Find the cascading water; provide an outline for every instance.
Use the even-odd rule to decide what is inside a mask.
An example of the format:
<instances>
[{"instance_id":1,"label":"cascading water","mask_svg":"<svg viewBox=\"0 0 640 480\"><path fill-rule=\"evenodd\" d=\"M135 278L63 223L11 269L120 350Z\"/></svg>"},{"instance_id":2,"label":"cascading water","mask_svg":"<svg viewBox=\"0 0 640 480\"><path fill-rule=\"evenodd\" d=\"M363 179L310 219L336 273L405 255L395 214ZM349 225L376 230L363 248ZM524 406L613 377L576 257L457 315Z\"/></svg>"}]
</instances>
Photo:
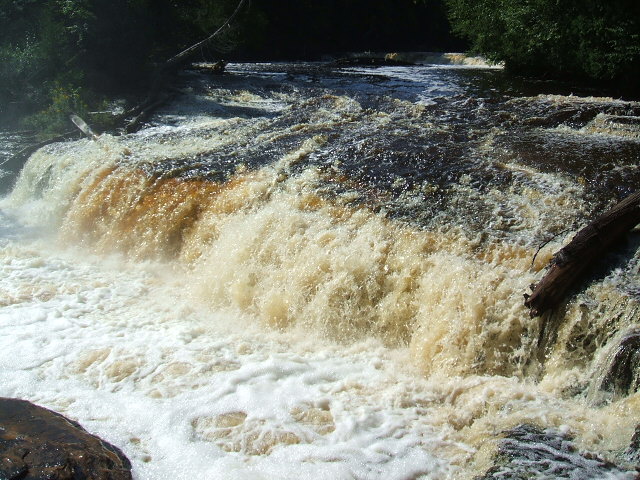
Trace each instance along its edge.
<instances>
[{"instance_id":1,"label":"cascading water","mask_svg":"<svg viewBox=\"0 0 640 480\"><path fill-rule=\"evenodd\" d=\"M624 457L640 415L634 357L614 365L625 351L633 353L638 326L640 243L637 233L593 270L592 275L558 310L542 318L531 318L522 300L555 251L588 220L639 186L640 139L632 120L640 114L639 104L600 98L531 94L538 86L505 84L500 69L434 65L337 70L318 64L232 65L227 76L185 73L183 94L136 134L50 145L32 155L1 207L0 395L27 398L72 417L124 450L133 461L136 478L445 478L472 478L488 469L500 433L523 423L570 433L580 449L592 451L621 465L611 478L634 478Z\"/></svg>"}]
</instances>

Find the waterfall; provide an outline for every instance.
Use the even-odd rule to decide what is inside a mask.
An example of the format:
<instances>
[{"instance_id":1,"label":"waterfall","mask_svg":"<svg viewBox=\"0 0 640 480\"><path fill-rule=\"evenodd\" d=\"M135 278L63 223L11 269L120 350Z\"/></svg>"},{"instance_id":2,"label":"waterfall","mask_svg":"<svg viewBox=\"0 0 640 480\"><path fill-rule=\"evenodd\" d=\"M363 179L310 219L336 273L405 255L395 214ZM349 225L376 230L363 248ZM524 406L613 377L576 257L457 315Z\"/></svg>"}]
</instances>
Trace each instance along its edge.
<instances>
[{"instance_id":1,"label":"waterfall","mask_svg":"<svg viewBox=\"0 0 640 480\"><path fill-rule=\"evenodd\" d=\"M640 285L638 233L601 262L556 311L531 319L522 297L541 276L552 255L588 220L638 184L638 139L614 128L594 129L604 116L638 116L638 104L607 99L542 94L531 98L503 86L499 69L435 66L331 70L316 64L279 65L234 65L214 84L203 74L185 73L182 95L139 133L50 145L37 151L24 166L12 192L1 201L2 219L19 237L3 236L1 302L7 340L13 328L25 328L4 350L3 394L40 399L106 433L130 455L142 478L156 478L179 467L170 443L204 476L227 471L243 479L255 471L266 478L330 475L349 478L467 478L486 470L490 444L502 431L524 423L571 432L578 446L620 462L636 427L638 410L636 342ZM17 365L9 365L19 350L25 353ZM121 410L130 397L134 414ZM111 406L94 406L103 397Z\"/></svg>"}]
</instances>

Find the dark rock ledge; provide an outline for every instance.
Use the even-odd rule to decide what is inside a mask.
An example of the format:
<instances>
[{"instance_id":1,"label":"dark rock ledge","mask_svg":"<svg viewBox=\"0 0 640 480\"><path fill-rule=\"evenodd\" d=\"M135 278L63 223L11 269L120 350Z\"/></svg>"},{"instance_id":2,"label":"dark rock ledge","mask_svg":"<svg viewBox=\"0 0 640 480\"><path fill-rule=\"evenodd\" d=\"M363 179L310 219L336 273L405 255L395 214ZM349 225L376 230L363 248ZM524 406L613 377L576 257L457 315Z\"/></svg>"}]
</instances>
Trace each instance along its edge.
<instances>
[{"instance_id":1,"label":"dark rock ledge","mask_svg":"<svg viewBox=\"0 0 640 480\"><path fill-rule=\"evenodd\" d=\"M571 437L556 430L543 430L536 426L524 424L506 432L504 437L500 444L492 467L482 476L475 480L538 480L565 479L582 480L612 478L628 480L639 480L640 476L636 470L620 467L592 453L579 451Z\"/></svg>"},{"instance_id":2,"label":"dark rock ledge","mask_svg":"<svg viewBox=\"0 0 640 480\"><path fill-rule=\"evenodd\" d=\"M61 415L23 400L4 398L0 398L0 480L131 480L131 463L119 449L86 432L79 424Z\"/></svg>"}]
</instances>

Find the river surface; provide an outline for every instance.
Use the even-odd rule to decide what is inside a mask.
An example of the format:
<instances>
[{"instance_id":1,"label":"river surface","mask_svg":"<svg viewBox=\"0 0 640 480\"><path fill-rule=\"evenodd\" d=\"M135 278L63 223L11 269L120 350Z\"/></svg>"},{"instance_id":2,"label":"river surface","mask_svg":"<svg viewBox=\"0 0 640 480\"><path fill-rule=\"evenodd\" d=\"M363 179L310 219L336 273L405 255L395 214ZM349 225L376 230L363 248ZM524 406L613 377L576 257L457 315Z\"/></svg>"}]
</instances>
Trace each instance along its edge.
<instances>
[{"instance_id":1,"label":"river surface","mask_svg":"<svg viewBox=\"0 0 640 480\"><path fill-rule=\"evenodd\" d=\"M28 399L64 414L122 449L132 461L135 479L471 479L489 469L503 432L525 423L571 438L574 453L546 464L503 466L505 475L525 465L532 478L554 478L554 462L572 461L583 466L571 478L635 478L626 453L640 416L640 382L631 363L626 376L611 377L620 343L640 329L640 235L636 232L602 260L551 316L531 318L522 297L541 278L551 257L579 228L640 186L640 105L550 84L507 81L502 70L484 65L419 65L407 67L340 68L322 64L231 64L221 77L199 70L184 73L177 95L138 133L48 145L32 155L18 176L4 175L15 184L0 204L0 395ZM620 465L606 474L588 473L595 457Z\"/></svg>"}]
</instances>

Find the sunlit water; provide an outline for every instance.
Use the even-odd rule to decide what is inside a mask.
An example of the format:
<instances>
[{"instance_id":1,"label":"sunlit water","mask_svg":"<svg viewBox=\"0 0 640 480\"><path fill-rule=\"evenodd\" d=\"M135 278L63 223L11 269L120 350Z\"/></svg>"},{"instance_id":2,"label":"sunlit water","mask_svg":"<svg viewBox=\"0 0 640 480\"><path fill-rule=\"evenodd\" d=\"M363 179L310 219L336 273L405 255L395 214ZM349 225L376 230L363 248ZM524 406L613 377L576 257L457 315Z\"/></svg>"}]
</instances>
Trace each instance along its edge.
<instances>
[{"instance_id":1,"label":"sunlit water","mask_svg":"<svg viewBox=\"0 0 640 480\"><path fill-rule=\"evenodd\" d=\"M638 132L615 119L639 115L638 104L603 98L570 96L553 86L507 83L501 70L487 67L433 66L334 69L319 64L231 65L225 77L190 72L183 77L182 93L137 134L50 145L33 154L0 207L0 395L27 399L65 414L122 449L133 462L135 478L342 479L469 479L489 469L501 432L525 422L572 435L578 447L632 469L623 457L639 419L640 399L634 388L606 390L599 382L621 337L638 327L639 259L637 234L595 268L594 273L550 319L530 318L522 297L541 276L553 253L595 215L638 187ZM611 478L634 478L620 469Z\"/></svg>"}]
</instances>

